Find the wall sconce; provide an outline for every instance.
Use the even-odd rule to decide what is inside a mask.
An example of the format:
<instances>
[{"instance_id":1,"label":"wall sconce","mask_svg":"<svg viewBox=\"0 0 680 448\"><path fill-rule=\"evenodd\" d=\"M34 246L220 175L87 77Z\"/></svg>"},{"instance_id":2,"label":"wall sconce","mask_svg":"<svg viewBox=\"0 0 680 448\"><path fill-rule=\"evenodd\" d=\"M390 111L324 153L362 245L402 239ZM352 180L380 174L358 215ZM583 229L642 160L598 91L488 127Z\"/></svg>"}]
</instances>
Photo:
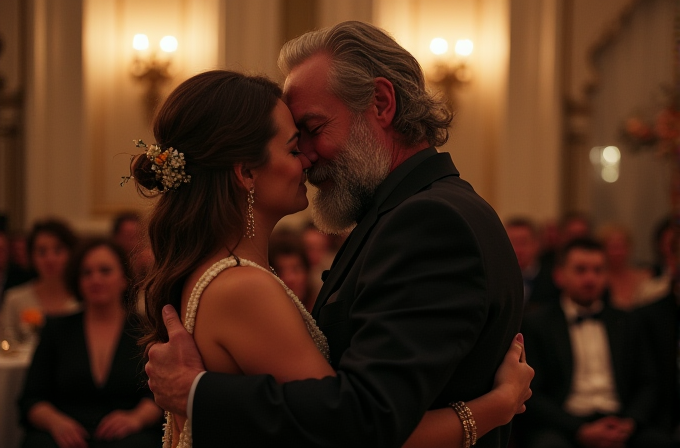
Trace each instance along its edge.
<instances>
[{"instance_id":1,"label":"wall sconce","mask_svg":"<svg viewBox=\"0 0 680 448\"><path fill-rule=\"evenodd\" d=\"M135 51L135 56L132 63L131 72L133 77L139 81L145 83L147 87L145 95L145 106L147 117L150 121L160 97L161 86L169 81L172 77L170 70L170 66L172 61L170 55L176 51L178 46L178 40L173 36L166 36L161 39L159 43L161 51L161 56L157 56L155 51L148 52L149 46L149 38L144 34L135 34L132 45Z\"/></svg>"},{"instance_id":2,"label":"wall sconce","mask_svg":"<svg viewBox=\"0 0 680 448\"><path fill-rule=\"evenodd\" d=\"M444 58L449 48L448 42L442 38L433 38L430 44L430 50L435 56L435 62L428 81L435 85L443 92L452 111L455 109L455 94L457 89L471 81L472 77L471 71L467 64L467 61L473 50L473 42L468 39L462 39L457 41L454 49L456 56L450 61Z\"/></svg>"}]
</instances>

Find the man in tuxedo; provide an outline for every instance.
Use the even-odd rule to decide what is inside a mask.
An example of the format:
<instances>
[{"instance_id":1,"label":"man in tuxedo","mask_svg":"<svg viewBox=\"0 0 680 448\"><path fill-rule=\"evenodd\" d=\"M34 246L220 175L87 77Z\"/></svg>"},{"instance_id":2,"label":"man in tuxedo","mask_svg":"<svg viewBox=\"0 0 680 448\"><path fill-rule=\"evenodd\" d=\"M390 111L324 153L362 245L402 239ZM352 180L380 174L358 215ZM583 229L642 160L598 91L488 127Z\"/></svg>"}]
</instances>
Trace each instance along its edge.
<instances>
[{"instance_id":1,"label":"man in tuxedo","mask_svg":"<svg viewBox=\"0 0 680 448\"><path fill-rule=\"evenodd\" d=\"M558 259L556 279L563 292L560 301L548 304L525 317L522 327L526 345L528 362L535 368L535 376L532 386L533 396L527 403L527 408L522 427L526 440L522 445L527 448L574 448L625 447L629 448L672 447L670 437L650 427L651 418L656 410L656 380L649 347L636 319L632 314L610 307L603 299L607 281L604 251L601 245L592 239L580 238L567 243Z\"/></svg>"},{"instance_id":2,"label":"man in tuxedo","mask_svg":"<svg viewBox=\"0 0 680 448\"><path fill-rule=\"evenodd\" d=\"M183 332L151 348L146 369L158 404L176 414L191 414L194 447L233 446L401 446L428 409L445 407L453 400L468 400L491 390L494 374L519 327L522 310L522 279L512 247L497 214L459 175L449 156L434 149L447 140L451 114L443 103L427 93L422 72L416 60L384 32L366 23L346 22L327 29L309 33L285 45L278 62L285 74L284 97L300 130L299 147L312 163L307 178L320 189L314 201L315 222L325 232L338 232L356 225L337 255L320 291L313 313L330 346L331 362L338 376L277 385L271 376L237 376L207 372L199 376L202 367ZM508 443L509 426L493 430L478 441L477 447L502 447ZM177 315L171 312L170 320L177 325Z\"/></svg>"}]
</instances>

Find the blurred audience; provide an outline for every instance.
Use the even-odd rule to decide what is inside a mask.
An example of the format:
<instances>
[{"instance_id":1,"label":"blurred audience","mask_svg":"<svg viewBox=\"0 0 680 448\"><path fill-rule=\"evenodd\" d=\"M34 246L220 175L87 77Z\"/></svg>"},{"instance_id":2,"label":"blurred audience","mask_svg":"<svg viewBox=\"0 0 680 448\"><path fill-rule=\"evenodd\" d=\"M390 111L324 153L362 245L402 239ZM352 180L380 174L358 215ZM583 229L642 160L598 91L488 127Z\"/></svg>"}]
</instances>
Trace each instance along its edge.
<instances>
[{"instance_id":1,"label":"blurred audience","mask_svg":"<svg viewBox=\"0 0 680 448\"><path fill-rule=\"evenodd\" d=\"M310 293L311 288L309 281L309 263L306 252L303 245L300 233L290 230L280 229L273 232L270 239L269 248L269 258L270 264L280 278L296 295L308 311L312 310L316 297L314 294Z\"/></svg>"},{"instance_id":2,"label":"blurred audience","mask_svg":"<svg viewBox=\"0 0 680 448\"><path fill-rule=\"evenodd\" d=\"M8 289L26 282L32 278L30 271L12 262L11 257L11 251L10 240L7 233L3 230L0 230L0 308L4 303L5 294Z\"/></svg>"},{"instance_id":3,"label":"blurred audience","mask_svg":"<svg viewBox=\"0 0 680 448\"><path fill-rule=\"evenodd\" d=\"M153 263L153 253L147 240L141 218L136 212L124 212L116 216L113 221L112 230L112 238L127 254L131 262L134 283L140 282L144 277Z\"/></svg>"},{"instance_id":4,"label":"blurred audience","mask_svg":"<svg viewBox=\"0 0 680 448\"><path fill-rule=\"evenodd\" d=\"M524 439L520 446L527 448L596 447L658 448L672 446L670 435L659 430L652 425L656 409L657 383L650 352L651 348L634 315L610 306L603 298L607 282L606 262L603 246L592 239L578 238L568 243L561 252L555 274L563 293L561 300L526 314L522 327L527 351L527 362L536 370L532 386L533 395L526 405L526 413L521 420Z\"/></svg>"},{"instance_id":5,"label":"blurred audience","mask_svg":"<svg viewBox=\"0 0 680 448\"><path fill-rule=\"evenodd\" d=\"M53 219L36 222L29 235L27 244L32 267L37 274L36 278L6 291L1 314L5 333L10 337L22 342L35 335L37 330L42 324L44 316L56 316L74 313L79 310L79 305L65 280L65 272L68 261L77 242L77 238L69 226L62 221Z\"/></svg>"},{"instance_id":6,"label":"blurred audience","mask_svg":"<svg viewBox=\"0 0 680 448\"><path fill-rule=\"evenodd\" d=\"M19 402L23 425L27 426L23 448L67 447L116 448L159 447L161 443L160 420L162 411L157 407L142 375L141 350L137 344L139 321L135 314L127 314L125 306L131 279L131 273L125 251L109 240L91 240L83 245L71 261L68 272L68 279L78 299L83 302L83 311L70 316L48 319L33 358Z\"/></svg>"},{"instance_id":7,"label":"blurred audience","mask_svg":"<svg viewBox=\"0 0 680 448\"><path fill-rule=\"evenodd\" d=\"M539 232L540 252L541 254L557 250L560 244L560 232L559 223L554 219L549 219L544 221L540 227Z\"/></svg>"},{"instance_id":8,"label":"blurred audience","mask_svg":"<svg viewBox=\"0 0 680 448\"><path fill-rule=\"evenodd\" d=\"M527 217L516 217L507 221L505 226L507 233L516 255L521 269L524 283L524 303L527 308L538 306L542 304L557 300L560 292L553 282L552 273L552 266L546 266L539 258L540 243L535 224Z\"/></svg>"},{"instance_id":9,"label":"blurred audience","mask_svg":"<svg viewBox=\"0 0 680 448\"><path fill-rule=\"evenodd\" d=\"M652 238L652 242L655 259L652 268L652 273L654 277L671 276L675 270L677 261L676 251L677 241L673 224L671 218L665 218L656 224Z\"/></svg>"},{"instance_id":10,"label":"blurred audience","mask_svg":"<svg viewBox=\"0 0 680 448\"><path fill-rule=\"evenodd\" d=\"M30 258L28 250L27 238L25 234L21 232L15 232L9 235L10 245L10 262L26 271L30 271Z\"/></svg>"},{"instance_id":11,"label":"blurred audience","mask_svg":"<svg viewBox=\"0 0 680 448\"><path fill-rule=\"evenodd\" d=\"M632 239L629 231L622 225L610 223L602 226L598 231L598 238L604 248L608 271L608 280L609 298L611 305L619 309L630 310L644 304L641 295L641 286L652 277L651 271L638 268L632 265L630 259L632 247Z\"/></svg>"},{"instance_id":12,"label":"blurred audience","mask_svg":"<svg viewBox=\"0 0 680 448\"><path fill-rule=\"evenodd\" d=\"M560 250L570 241L576 238L587 237L592 236L592 228L591 221L587 214L575 211L564 214L560 220L558 226L557 244L552 244L544 249L540 256L542 261L548 266L555 266L556 257Z\"/></svg>"},{"instance_id":13,"label":"blurred audience","mask_svg":"<svg viewBox=\"0 0 680 448\"><path fill-rule=\"evenodd\" d=\"M310 293L315 299L318 294L323 284L322 273L330 268L337 249L334 246L334 242L332 237L319 231L311 222L302 230L302 238L303 244L309 263L309 275Z\"/></svg>"}]
</instances>

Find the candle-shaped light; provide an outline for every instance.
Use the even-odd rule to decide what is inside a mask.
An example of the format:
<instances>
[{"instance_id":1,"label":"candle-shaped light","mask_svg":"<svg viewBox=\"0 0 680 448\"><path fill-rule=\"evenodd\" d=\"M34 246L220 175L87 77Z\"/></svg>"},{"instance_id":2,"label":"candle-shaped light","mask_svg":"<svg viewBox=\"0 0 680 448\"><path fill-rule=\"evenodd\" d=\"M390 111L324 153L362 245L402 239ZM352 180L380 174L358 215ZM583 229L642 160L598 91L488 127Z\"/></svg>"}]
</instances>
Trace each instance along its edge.
<instances>
[{"instance_id":1,"label":"candle-shaped light","mask_svg":"<svg viewBox=\"0 0 680 448\"><path fill-rule=\"evenodd\" d=\"M163 37L160 42L160 47L162 51L167 53L171 53L176 51L178 47L178 43L177 39L173 36L168 35Z\"/></svg>"},{"instance_id":2,"label":"candle-shaped light","mask_svg":"<svg viewBox=\"0 0 680 448\"><path fill-rule=\"evenodd\" d=\"M473 46L474 46L472 41L468 39L461 39L456 42L455 49L456 54L466 59L471 54L473 50Z\"/></svg>"},{"instance_id":3,"label":"candle-shaped light","mask_svg":"<svg viewBox=\"0 0 680 448\"><path fill-rule=\"evenodd\" d=\"M149 41L148 37L144 34L137 34L133 37L133 41L132 45L135 50L139 51L143 51L148 49L149 45Z\"/></svg>"},{"instance_id":4,"label":"candle-shaped light","mask_svg":"<svg viewBox=\"0 0 680 448\"><path fill-rule=\"evenodd\" d=\"M442 38L438 37L431 40L430 45L430 50L433 54L437 55L441 55L445 54L448 50L448 42Z\"/></svg>"}]
</instances>

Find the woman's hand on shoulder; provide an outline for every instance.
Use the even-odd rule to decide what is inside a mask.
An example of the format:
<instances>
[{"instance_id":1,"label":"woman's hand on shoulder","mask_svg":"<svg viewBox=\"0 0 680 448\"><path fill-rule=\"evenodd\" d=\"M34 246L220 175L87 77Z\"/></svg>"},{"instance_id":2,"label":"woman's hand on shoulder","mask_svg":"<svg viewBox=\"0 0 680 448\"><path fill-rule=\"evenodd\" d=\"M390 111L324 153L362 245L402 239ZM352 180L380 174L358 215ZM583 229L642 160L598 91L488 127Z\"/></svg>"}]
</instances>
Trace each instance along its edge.
<instances>
[{"instance_id":1,"label":"woman's hand on shoulder","mask_svg":"<svg viewBox=\"0 0 680 448\"><path fill-rule=\"evenodd\" d=\"M497 371L495 377L493 393L497 394L502 398L502 402L509 406L509 422L515 414L523 413L526 409L525 402L531 397L532 393L530 386L534 375L534 370L526 362L526 358L523 337L521 333L516 336L507 352L501 365Z\"/></svg>"}]
</instances>

